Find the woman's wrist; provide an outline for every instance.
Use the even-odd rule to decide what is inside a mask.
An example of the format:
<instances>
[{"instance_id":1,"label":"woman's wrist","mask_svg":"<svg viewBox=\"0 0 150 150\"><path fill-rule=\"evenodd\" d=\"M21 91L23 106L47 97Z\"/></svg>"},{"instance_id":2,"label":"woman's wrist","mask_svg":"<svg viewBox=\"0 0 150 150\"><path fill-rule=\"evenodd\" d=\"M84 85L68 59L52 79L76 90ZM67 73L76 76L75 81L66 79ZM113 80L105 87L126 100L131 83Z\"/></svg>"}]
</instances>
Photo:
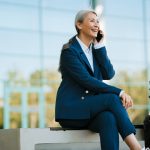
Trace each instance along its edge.
<instances>
[{"instance_id":1,"label":"woman's wrist","mask_svg":"<svg viewBox=\"0 0 150 150\"><path fill-rule=\"evenodd\" d=\"M95 43L94 46L95 49L97 49L101 48L105 46L104 43L100 42L99 43Z\"/></svg>"},{"instance_id":2,"label":"woman's wrist","mask_svg":"<svg viewBox=\"0 0 150 150\"><path fill-rule=\"evenodd\" d=\"M119 95L120 99L121 98L123 93L125 93L124 89L123 91L122 89Z\"/></svg>"}]
</instances>

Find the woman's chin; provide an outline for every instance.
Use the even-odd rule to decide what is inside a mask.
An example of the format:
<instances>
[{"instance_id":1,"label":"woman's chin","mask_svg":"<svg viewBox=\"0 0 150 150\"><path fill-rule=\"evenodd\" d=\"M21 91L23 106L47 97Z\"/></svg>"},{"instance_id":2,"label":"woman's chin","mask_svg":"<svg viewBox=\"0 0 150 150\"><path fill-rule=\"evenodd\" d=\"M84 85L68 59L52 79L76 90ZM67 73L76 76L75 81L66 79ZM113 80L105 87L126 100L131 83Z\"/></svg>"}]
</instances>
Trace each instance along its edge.
<instances>
[{"instance_id":1,"label":"woman's chin","mask_svg":"<svg viewBox=\"0 0 150 150\"><path fill-rule=\"evenodd\" d=\"M92 37L95 38L97 37L97 33L95 33L91 34Z\"/></svg>"},{"instance_id":2,"label":"woman's chin","mask_svg":"<svg viewBox=\"0 0 150 150\"><path fill-rule=\"evenodd\" d=\"M96 38L98 36L94 34L89 34L88 37L92 40Z\"/></svg>"},{"instance_id":3,"label":"woman's chin","mask_svg":"<svg viewBox=\"0 0 150 150\"><path fill-rule=\"evenodd\" d=\"M94 35L93 34L92 39L94 39L98 36L96 35Z\"/></svg>"}]
</instances>

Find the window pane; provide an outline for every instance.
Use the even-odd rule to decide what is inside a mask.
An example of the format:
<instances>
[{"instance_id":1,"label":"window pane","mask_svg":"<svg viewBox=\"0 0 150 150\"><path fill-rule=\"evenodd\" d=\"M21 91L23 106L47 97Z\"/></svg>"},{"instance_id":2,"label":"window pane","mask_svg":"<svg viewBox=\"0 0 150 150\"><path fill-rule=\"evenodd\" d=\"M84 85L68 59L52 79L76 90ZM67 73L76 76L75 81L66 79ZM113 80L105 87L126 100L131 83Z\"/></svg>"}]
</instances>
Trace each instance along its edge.
<instances>
[{"instance_id":1,"label":"window pane","mask_svg":"<svg viewBox=\"0 0 150 150\"><path fill-rule=\"evenodd\" d=\"M50 7L58 9L68 9L73 10L71 9L76 10L84 9L89 7L89 0L81 0L83 1L79 0L43 0L43 6L46 7ZM69 6L71 7L68 7Z\"/></svg>"},{"instance_id":2,"label":"window pane","mask_svg":"<svg viewBox=\"0 0 150 150\"><path fill-rule=\"evenodd\" d=\"M147 31L146 29L147 33L147 37L149 41L150 39L150 21L148 22L147 23Z\"/></svg>"},{"instance_id":3,"label":"window pane","mask_svg":"<svg viewBox=\"0 0 150 150\"><path fill-rule=\"evenodd\" d=\"M150 0L145 0L146 2L145 1L146 9L147 15L146 13L147 17L147 18L150 22Z\"/></svg>"},{"instance_id":4,"label":"window pane","mask_svg":"<svg viewBox=\"0 0 150 150\"><path fill-rule=\"evenodd\" d=\"M47 56L57 56L57 58L60 54L63 44L67 43L69 39L70 38L74 35L70 36L72 35L67 35L63 34L65 35L57 34L59 35L52 33L54 34L45 34L44 37L44 55Z\"/></svg>"},{"instance_id":5,"label":"window pane","mask_svg":"<svg viewBox=\"0 0 150 150\"><path fill-rule=\"evenodd\" d=\"M147 57L150 65L150 41L149 39L147 44L148 50L147 48L148 52ZM150 70L150 67L149 68ZM149 80L150 80L150 79L149 78Z\"/></svg>"},{"instance_id":6,"label":"window pane","mask_svg":"<svg viewBox=\"0 0 150 150\"><path fill-rule=\"evenodd\" d=\"M63 33L73 33L71 32L75 31L74 26L74 21L75 13L73 12L68 12L54 11L44 10L43 15L43 25L44 31L60 32Z\"/></svg>"},{"instance_id":7,"label":"window pane","mask_svg":"<svg viewBox=\"0 0 150 150\"><path fill-rule=\"evenodd\" d=\"M1 4L0 7L0 27L7 28L13 28L24 29L28 29L37 30L38 28L38 10L34 8L31 7L31 8L12 5L5 5Z\"/></svg>"},{"instance_id":8,"label":"window pane","mask_svg":"<svg viewBox=\"0 0 150 150\"><path fill-rule=\"evenodd\" d=\"M116 73L116 75L120 73L119 72L123 70L124 71L130 73L130 76L131 74L134 78L135 72L139 71L140 72L143 70L145 70L145 63L131 62L122 61L120 62L121 61L116 61L112 60L112 63ZM119 74L118 79L120 76ZM137 82L138 84L138 81Z\"/></svg>"},{"instance_id":9,"label":"window pane","mask_svg":"<svg viewBox=\"0 0 150 150\"><path fill-rule=\"evenodd\" d=\"M39 1L37 0L21 0L23 1L19 0L0 0L0 3L4 3L9 4L9 3L14 4L24 4L28 5L37 6Z\"/></svg>"},{"instance_id":10,"label":"window pane","mask_svg":"<svg viewBox=\"0 0 150 150\"><path fill-rule=\"evenodd\" d=\"M17 79L28 79L33 72L37 70L40 70L40 63L39 58L34 57L33 59L33 57L29 58L21 57L22 56L18 57L13 57L9 56L11 57L5 56L7 57L2 56L4 57L0 57L1 62L0 65L0 77L3 79L8 79L9 73L9 72L13 71L17 73L16 76Z\"/></svg>"},{"instance_id":11,"label":"window pane","mask_svg":"<svg viewBox=\"0 0 150 150\"><path fill-rule=\"evenodd\" d=\"M106 16L106 21L105 25L106 23L107 34L112 37L128 38L131 39L143 39L143 22L140 20L127 19L113 18L108 17L108 19Z\"/></svg>"},{"instance_id":12,"label":"window pane","mask_svg":"<svg viewBox=\"0 0 150 150\"><path fill-rule=\"evenodd\" d=\"M130 62L144 62L144 57L143 42L131 40L132 41L128 40L130 41L121 40L117 39L117 40L110 39L110 41L108 38L107 48L109 52L110 57L114 60L121 61L126 61L128 64L128 60ZM137 65L136 68L138 67Z\"/></svg>"},{"instance_id":13,"label":"window pane","mask_svg":"<svg viewBox=\"0 0 150 150\"><path fill-rule=\"evenodd\" d=\"M124 16L125 17L129 17L142 18L142 0L127 0L123 1L117 0L114 2L111 1L113 0L105 0L104 3L106 7L104 8L105 10L106 15L114 15L122 17Z\"/></svg>"},{"instance_id":14,"label":"window pane","mask_svg":"<svg viewBox=\"0 0 150 150\"><path fill-rule=\"evenodd\" d=\"M4 85L4 83L1 77L0 80L0 109L3 105L2 104L2 99L4 95L4 91L3 93L4 90L4 86L3 88Z\"/></svg>"},{"instance_id":15,"label":"window pane","mask_svg":"<svg viewBox=\"0 0 150 150\"><path fill-rule=\"evenodd\" d=\"M45 58L44 61L44 70L46 70L53 71L58 73L57 70L58 72L59 61L59 57L48 57L50 58Z\"/></svg>"},{"instance_id":16,"label":"window pane","mask_svg":"<svg viewBox=\"0 0 150 150\"><path fill-rule=\"evenodd\" d=\"M13 30L0 30L0 42L1 40L0 49L0 53L4 53L17 54L15 53L22 54L34 54L38 55L39 53L39 38L37 33L29 32L21 32Z\"/></svg>"}]
</instances>

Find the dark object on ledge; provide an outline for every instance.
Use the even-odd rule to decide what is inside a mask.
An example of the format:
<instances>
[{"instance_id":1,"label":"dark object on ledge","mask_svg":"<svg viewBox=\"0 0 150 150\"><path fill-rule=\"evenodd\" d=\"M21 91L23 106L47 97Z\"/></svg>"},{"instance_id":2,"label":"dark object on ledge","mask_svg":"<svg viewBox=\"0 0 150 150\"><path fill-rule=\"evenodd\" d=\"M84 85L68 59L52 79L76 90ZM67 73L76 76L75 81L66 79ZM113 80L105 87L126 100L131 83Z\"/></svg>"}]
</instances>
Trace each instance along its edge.
<instances>
[{"instance_id":1,"label":"dark object on ledge","mask_svg":"<svg viewBox=\"0 0 150 150\"><path fill-rule=\"evenodd\" d=\"M147 115L144 120L144 136L145 144L145 148L150 148L150 115Z\"/></svg>"}]
</instances>

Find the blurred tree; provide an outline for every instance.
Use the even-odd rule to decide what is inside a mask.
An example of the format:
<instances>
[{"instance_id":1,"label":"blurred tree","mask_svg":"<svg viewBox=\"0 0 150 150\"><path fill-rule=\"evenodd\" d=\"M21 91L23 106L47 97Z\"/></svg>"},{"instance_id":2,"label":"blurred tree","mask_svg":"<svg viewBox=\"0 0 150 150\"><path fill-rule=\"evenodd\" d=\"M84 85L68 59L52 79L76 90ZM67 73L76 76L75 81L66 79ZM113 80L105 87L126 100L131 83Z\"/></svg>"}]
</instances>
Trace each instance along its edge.
<instances>
[{"instance_id":1,"label":"blurred tree","mask_svg":"<svg viewBox=\"0 0 150 150\"><path fill-rule=\"evenodd\" d=\"M46 115L45 115L47 122L46 121L47 126L49 126L53 124L55 124L54 119L55 114L54 113L56 93L60 82L59 79L60 79L60 75L55 71L46 70L42 72L43 71L38 70L34 71L30 76L28 80L24 78L20 72L16 70L12 71L9 71L8 74L8 78L6 82L6 88L8 88L10 86L22 88L27 88L32 87L41 88L44 93L45 99L45 103ZM17 92L12 90L10 97L9 104L11 105L18 106L22 103L21 102L22 93ZM28 104L29 106L34 105L32 106L38 107L39 97L38 93L35 93L32 92L28 93ZM13 111L10 115L11 119L10 117L11 126L13 129L16 125L16 127L20 127L21 123L20 125L21 118L20 117L20 113L13 113ZM31 112L28 117L29 119L29 127L38 127L38 121L39 123L38 117L38 113Z\"/></svg>"},{"instance_id":2,"label":"blurred tree","mask_svg":"<svg viewBox=\"0 0 150 150\"><path fill-rule=\"evenodd\" d=\"M11 85L28 88L29 86L43 88L45 99L45 103L46 115L45 113L46 121L46 126L58 126L58 125L55 121L55 110L54 112L55 106L56 93L60 82L60 74L56 71L45 70L43 72L39 70L34 71L30 76L28 80L24 78L22 74L16 70L12 71L9 71L8 74L7 86ZM120 71L116 76L111 82L112 84L117 86L123 89L128 93L130 94L134 101L134 104L145 105L147 104L147 89L145 81L146 81L146 71L142 70L142 71L135 72L134 74L129 73L126 71ZM145 109L129 109L130 118L131 118L134 124L138 124L143 122L143 119L148 110ZM10 96L10 104L13 105L20 105L21 101L21 93L12 92ZM31 107L31 105L36 106L38 105L39 98L37 93L28 93L28 103ZM11 113L12 128L16 126L19 127L21 126L21 118L19 113ZM39 122L37 113L29 113L29 127L38 127L38 122ZM16 124L17 121L17 126Z\"/></svg>"},{"instance_id":3,"label":"blurred tree","mask_svg":"<svg viewBox=\"0 0 150 150\"><path fill-rule=\"evenodd\" d=\"M27 83L27 79L26 81L22 74L19 70L11 70L6 74L8 74L7 79L7 84L12 85L19 85L23 86L27 85L28 81Z\"/></svg>"},{"instance_id":4,"label":"blurred tree","mask_svg":"<svg viewBox=\"0 0 150 150\"><path fill-rule=\"evenodd\" d=\"M4 109L0 108L0 129L4 128L3 127L3 110Z\"/></svg>"}]
</instances>

